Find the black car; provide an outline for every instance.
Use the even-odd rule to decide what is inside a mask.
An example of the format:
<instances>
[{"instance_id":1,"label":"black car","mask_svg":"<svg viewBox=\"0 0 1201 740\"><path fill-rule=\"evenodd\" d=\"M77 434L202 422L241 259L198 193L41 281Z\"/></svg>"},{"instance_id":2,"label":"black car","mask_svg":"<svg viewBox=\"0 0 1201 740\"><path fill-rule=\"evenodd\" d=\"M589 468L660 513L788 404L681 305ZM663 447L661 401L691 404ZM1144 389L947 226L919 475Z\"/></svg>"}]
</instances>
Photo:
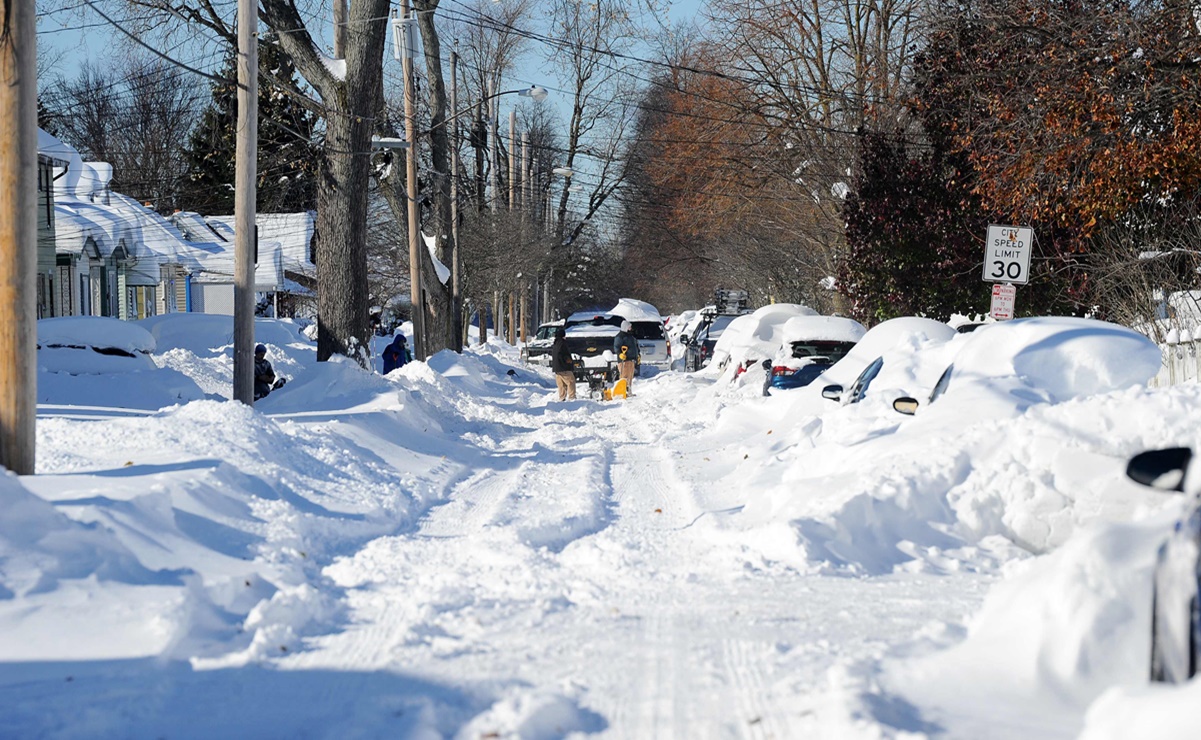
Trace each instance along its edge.
<instances>
[{"instance_id":1,"label":"black car","mask_svg":"<svg viewBox=\"0 0 1201 740\"><path fill-rule=\"evenodd\" d=\"M1189 504L1159 549L1154 571L1152 604L1150 679L1155 682L1184 683L1196 675L1201 631L1201 618L1198 607L1199 584L1201 580L1201 502L1198 498L1197 484L1193 482L1188 487ZM1185 493L1193 451L1187 448L1171 448L1143 452L1130 459L1126 476L1137 482L1159 490Z\"/></svg>"}]
</instances>

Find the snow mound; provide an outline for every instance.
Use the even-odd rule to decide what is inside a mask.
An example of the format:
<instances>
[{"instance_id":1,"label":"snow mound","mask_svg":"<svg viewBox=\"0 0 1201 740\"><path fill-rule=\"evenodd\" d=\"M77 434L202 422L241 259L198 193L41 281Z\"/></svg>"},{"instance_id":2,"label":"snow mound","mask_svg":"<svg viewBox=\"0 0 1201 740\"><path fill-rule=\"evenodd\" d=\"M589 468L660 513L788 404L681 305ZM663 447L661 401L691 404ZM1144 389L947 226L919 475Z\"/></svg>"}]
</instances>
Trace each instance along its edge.
<instances>
[{"instance_id":1,"label":"snow mound","mask_svg":"<svg viewBox=\"0 0 1201 740\"><path fill-rule=\"evenodd\" d=\"M132 584L179 583L178 574L150 572L109 532L96 526L78 523L61 514L54 506L33 494L12 474L5 471L0 476L0 509L5 513L0 519L0 600L53 590L60 580L94 577L102 581L116 581Z\"/></svg>"},{"instance_id":2,"label":"snow mound","mask_svg":"<svg viewBox=\"0 0 1201 740\"><path fill-rule=\"evenodd\" d=\"M564 696L545 692L526 690L501 700L460 729L456 737L463 738L520 738L524 740L551 740L579 733L590 734L601 731L606 727L606 722L598 715L581 707L578 703Z\"/></svg>"},{"instance_id":3,"label":"snow mound","mask_svg":"<svg viewBox=\"0 0 1201 740\"><path fill-rule=\"evenodd\" d=\"M335 356L323 363L314 363L289 380L286 384L255 403L255 407L265 413L290 414L388 406L395 405L395 387L391 381L382 376L364 369L350 358Z\"/></svg>"}]
</instances>

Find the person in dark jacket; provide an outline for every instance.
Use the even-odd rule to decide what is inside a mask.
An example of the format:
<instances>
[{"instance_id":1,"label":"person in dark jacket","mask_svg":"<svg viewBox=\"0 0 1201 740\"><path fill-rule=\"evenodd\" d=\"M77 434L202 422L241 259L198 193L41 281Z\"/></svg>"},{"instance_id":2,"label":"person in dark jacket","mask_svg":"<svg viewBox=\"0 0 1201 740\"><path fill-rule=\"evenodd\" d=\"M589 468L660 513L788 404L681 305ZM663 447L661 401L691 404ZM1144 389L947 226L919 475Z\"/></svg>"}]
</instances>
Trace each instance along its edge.
<instances>
[{"instance_id":1,"label":"person in dark jacket","mask_svg":"<svg viewBox=\"0 0 1201 740\"><path fill-rule=\"evenodd\" d=\"M555 332L551 353L551 361L552 369L555 375L558 392L558 400L576 400L576 388L573 359L566 341L566 335L564 327L558 327Z\"/></svg>"},{"instance_id":2,"label":"person in dark jacket","mask_svg":"<svg viewBox=\"0 0 1201 740\"><path fill-rule=\"evenodd\" d=\"M254 399L258 400L269 394L276 386L276 376L272 366L265 356L267 347L260 343L254 348Z\"/></svg>"},{"instance_id":3,"label":"person in dark jacket","mask_svg":"<svg viewBox=\"0 0 1201 740\"><path fill-rule=\"evenodd\" d=\"M623 320L618 333L614 339L613 350L618 359L619 378L626 381L626 390L628 395L632 395L632 381L635 371L639 354L638 340L631 333L632 326L628 320Z\"/></svg>"},{"instance_id":4,"label":"person in dark jacket","mask_svg":"<svg viewBox=\"0 0 1201 740\"><path fill-rule=\"evenodd\" d=\"M402 334L397 334L392 343L385 348L383 352L383 374L387 374L394 370L404 366L408 362L412 359L407 347L407 342L406 337Z\"/></svg>"}]
</instances>

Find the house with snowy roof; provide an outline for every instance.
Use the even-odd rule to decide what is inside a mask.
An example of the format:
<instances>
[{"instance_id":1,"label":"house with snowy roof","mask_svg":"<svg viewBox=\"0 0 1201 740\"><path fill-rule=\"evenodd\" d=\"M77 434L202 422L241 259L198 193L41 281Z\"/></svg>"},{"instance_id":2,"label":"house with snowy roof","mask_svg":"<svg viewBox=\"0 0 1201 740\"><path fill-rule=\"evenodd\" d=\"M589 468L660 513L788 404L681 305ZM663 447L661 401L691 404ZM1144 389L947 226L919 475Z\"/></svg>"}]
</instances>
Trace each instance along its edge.
<instances>
[{"instance_id":1,"label":"house with snowy roof","mask_svg":"<svg viewBox=\"0 0 1201 740\"><path fill-rule=\"evenodd\" d=\"M90 315L137 319L168 312L233 313L234 244L232 227L220 219L206 219L196 214L177 213L170 219L131 198L111 191L112 167L106 163L84 162L75 149L39 130L39 160L47 160L48 244L54 247L39 250L39 294L48 296L40 316ZM298 276L314 273L310 252L314 228L312 214L261 214L255 290L272 295L309 290L284 275L289 268Z\"/></svg>"}]
</instances>

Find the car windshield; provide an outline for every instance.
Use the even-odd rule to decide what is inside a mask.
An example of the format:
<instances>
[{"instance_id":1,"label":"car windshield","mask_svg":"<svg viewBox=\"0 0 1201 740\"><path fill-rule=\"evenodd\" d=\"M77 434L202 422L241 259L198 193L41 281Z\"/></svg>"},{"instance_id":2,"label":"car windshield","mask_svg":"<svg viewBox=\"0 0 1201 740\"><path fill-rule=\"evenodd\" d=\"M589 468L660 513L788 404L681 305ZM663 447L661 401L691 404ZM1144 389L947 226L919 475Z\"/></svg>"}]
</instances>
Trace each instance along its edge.
<instances>
[{"instance_id":1,"label":"car windshield","mask_svg":"<svg viewBox=\"0 0 1201 740\"><path fill-rule=\"evenodd\" d=\"M791 353L793 358L824 357L829 358L831 363L841 360L856 344L852 342L823 341L799 341L791 343Z\"/></svg>"}]
</instances>

